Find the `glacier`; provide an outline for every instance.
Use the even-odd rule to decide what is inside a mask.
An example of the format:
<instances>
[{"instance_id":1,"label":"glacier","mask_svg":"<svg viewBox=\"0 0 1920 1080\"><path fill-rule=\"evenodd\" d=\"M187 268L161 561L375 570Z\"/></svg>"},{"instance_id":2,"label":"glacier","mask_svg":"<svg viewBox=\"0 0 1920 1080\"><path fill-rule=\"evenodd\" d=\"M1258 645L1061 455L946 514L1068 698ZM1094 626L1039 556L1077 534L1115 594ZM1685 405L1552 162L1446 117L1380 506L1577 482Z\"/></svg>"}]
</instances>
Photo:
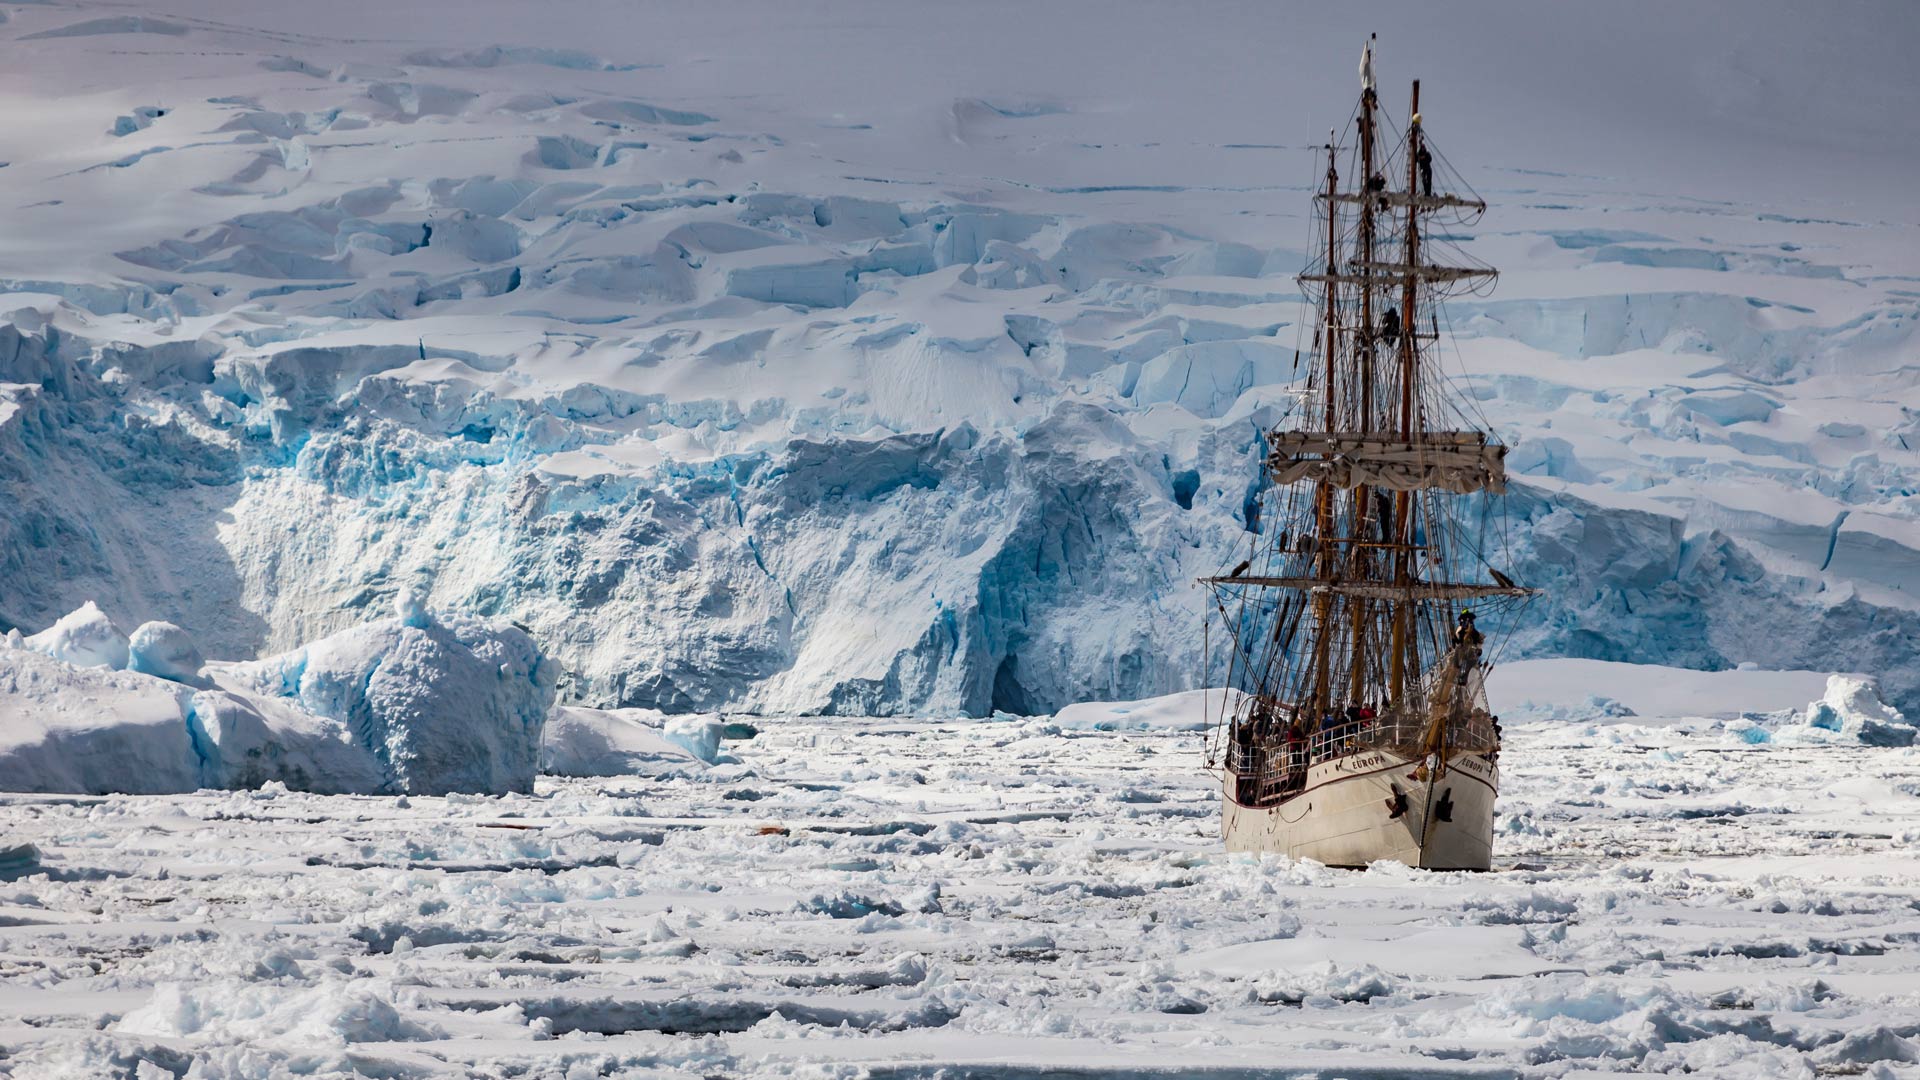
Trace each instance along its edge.
<instances>
[{"instance_id":1,"label":"glacier","mask_svg":"<svg viewBox=\"0 0 1920 1080\"><path fill-rule=\"evenodd\" d=\"M550 19L492 0L424 29L369 4L331 10L194 0L158 20L84 2L17 10L0 35L38 117L0 173L14 212L0 270L0 628L42 635L86 599L118 625L176 624L214 661L249 662L378 623L404 592L432 611L520 623L550 658L555 692L571 706L687 714L1040 715L1082 700L1138 700L1197 686L1204 664L1199 577L1235 562L1261 527L1260 432L1290 409L1304 311L1297 292L1316 116L1345 109L1355 14L1229 12L1205 28L1143 13L1110 32L1245 63L1115 71L1068 47L1091 16L1074 4L1038 16L1022 42L949 12L925 42L876 17L837 33L773 8L724 28L676 7L629 36L632 13L594 3ZM1452 306L1459 387L1514 450L1515 496L1474 510L1486 535L1506 537L1511 576L1549 591L1507 627L1510 656L1866 671L1909 716L1920 706L1920 437L1914 332L1920 295L1900 147L1868 160L1858 110L1897 124L1904 97L1855 73L1803 95L1738 74L1778 68L1780 44L1764 34L1695 65L1692 14L1621 33L1658 73L1583 99L1580 133L1502 81L1538 72L1548 47L1500 56L1411 4L1422 45L1384 43L1382 65L1428 79L1427 126L1493 205L1465 249L1506 271L1496 294ZM1856 55L1905 62L1863 23L1833 30ZM1502 17L1520 41L1555 41L1549 19ZM1754 101L1778 108L1783 129L1752 136ZM1286 64L1241 55L1254 40L1285 50Z\"/></svg>"}]
</instances>

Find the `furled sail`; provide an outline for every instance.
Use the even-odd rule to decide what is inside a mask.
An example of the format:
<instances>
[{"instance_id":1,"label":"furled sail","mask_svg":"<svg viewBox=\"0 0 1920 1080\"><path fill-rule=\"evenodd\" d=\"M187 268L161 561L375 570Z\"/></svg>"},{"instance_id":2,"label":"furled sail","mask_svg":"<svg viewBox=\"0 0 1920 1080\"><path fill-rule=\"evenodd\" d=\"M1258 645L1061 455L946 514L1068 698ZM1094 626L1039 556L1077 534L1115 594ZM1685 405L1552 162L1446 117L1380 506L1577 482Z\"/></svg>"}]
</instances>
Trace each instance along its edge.
<instances>
[{"instance_id":1,"label":"furled sail","mask_svg":"<svg viewBox=\"0 0 1920 1080\"><path fill-rule=\"evenodd\" d=\"M1270 433L1268 466L1275 484L1285 485L1307 480L1325 482L1346 490L1363 485L1386 491L1442 490L1459 494L1487 491L1498 495L1506 490L1504 459L1507 448L1479 432L1422 432L1410 440L1378 433L1280 431Z\"/></svg>"},{"instance_id":2,"label":"furled sail","mask_svg":"<svg viewBox=\"0 0 1920 1080\"><path fill-rule=\"evenodd\" d=\"M1310 594L1396 601L1432 601L1533 596L1539 591L1521 586L1465 582L1443 582L1421 581L1403 583L1356 580L1326 580L1305 576L1238 575L1203 578L1204 583L1254 586L1293 589Z\"/></svg>"}]
</instances>

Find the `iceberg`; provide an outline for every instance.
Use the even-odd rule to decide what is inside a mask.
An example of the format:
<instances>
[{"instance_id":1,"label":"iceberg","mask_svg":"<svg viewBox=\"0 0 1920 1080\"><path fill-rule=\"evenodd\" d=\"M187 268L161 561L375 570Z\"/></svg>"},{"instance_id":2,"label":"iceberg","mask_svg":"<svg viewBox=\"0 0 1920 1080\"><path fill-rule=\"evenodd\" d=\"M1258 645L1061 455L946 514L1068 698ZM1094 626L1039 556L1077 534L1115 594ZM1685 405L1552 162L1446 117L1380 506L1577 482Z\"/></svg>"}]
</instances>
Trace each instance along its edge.
<instances>
[{"instance_id":1,"label":"iceberg","mask_svg":"<svg viewBox=\"0 0 1920 1080\"><path fill-rule=\"evenodd\" d=\"M443 794L450 791L498 793L532 791L542 729L553 702L557 672L527 633L510 625L452 613L427 614L412 593L403 593L394 617L346 630L291 652L256 661L220 666L213 675L217 683L252 697L289 703L308 715L333 722L378 763L389 789L406 794Z\"/></svg>"},{"instance_id":2,"label":"iceberg","mask_svg":"<svg viewBox=\"0 0 1920 1080\"><path fill-rule=\"evenodd\" d=\"M720 740L724 725L717 716L688 715L672 716L645 709L601 710L559 705L548 718L540 752L540 771L544 774L575 777L629 776L657 776L686 771L698 771L720 760Z\"/></svg>"},{"instance_id":3,"label":"iceberg","mask_svg":"<svg viewBox=\"0 0 1920 1080\"><path fill-rule=\"evenodd\" d=\"M189 633L175 624L159 621L152 621L139 625L129 639L127 669L133 671L188 685L201 684L200 672L205 661Z\"/></svg>"},{"instance_id":4,"label":"iceberg","mask_svg":"<svg viewBox=\"0 0 1920 1080\"><path fill-rule=\"evenodd\" d=\"M166 624L145 624L136 632L135 667L127 671L48 655L40 648L0 647L0 791L169 794L208 788L257 788L270 783L320 793L498 793L531 791L545 719L553 699L554 668L522 630L467 616L430 616L409 608L406 615L355 627L286 654L248 663L199 665L184 631ZM55 627L99 627L98 609L89 603ZM84 661L92 652L67 650Z\"/></svg>"},{"instance_id":5,"label":"iceberg","mask_svg":"<svg viewBox=\"0 0 1920 1080\"><path fill-rule=\"evenodd\" d=\"M1868 745L1889 746L1908 746L1913 744L1920 730L1899 711L1884 703L1880 697L1877 679L1858 675L1836 674L1830 678L1823 696L1806 707L1805 722L1809 727L1837 733Z\"/></svg>"},{"instance_id":6,"label":"iceberg","mask_svg":"<svg viewBox=\"0 0 1920 1080\"><path fill-rule=\"evenodd\" d=\"M193 791L203 786L200 760L188 721L192 691L176 684L142 675L98 667L80 667L27 649L0 649L0 731L0 790L30 792L166 794Z\"/></svg>"},{"instance_id":7,"label":"iceberg","mask_svg":"<svg viewBox=\"0 0 1920 1080\"><path fill-rule=\"evenodd\" d=\"M93 601L89 600L79 608L64 616L45 630L26 638L26 647L76 667L125 670L130 660L130 640Z\"/></svg>"}]
</instances>

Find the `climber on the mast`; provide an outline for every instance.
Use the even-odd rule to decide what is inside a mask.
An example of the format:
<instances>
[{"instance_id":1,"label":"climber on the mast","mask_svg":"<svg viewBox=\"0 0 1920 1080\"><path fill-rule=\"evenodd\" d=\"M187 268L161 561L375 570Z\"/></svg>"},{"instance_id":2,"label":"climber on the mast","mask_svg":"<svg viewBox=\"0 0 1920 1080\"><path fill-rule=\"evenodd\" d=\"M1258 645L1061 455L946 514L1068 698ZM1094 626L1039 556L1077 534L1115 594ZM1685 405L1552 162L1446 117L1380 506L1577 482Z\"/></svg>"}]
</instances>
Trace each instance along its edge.
<instances>
[{"instance_id":1,"label":"climber on the mast","mask_svg":"<svg viewBox=\"0 0 1920 1080\"><path fill-rule=\"evenodd\" d=\"M1455 647L1454 666L1456 684L1464 685L1472 671L1478 667L1485 637L1476 627L1476 617L1470 609L1461 611L1452 638Z\"/></svg>"}]
</instances>

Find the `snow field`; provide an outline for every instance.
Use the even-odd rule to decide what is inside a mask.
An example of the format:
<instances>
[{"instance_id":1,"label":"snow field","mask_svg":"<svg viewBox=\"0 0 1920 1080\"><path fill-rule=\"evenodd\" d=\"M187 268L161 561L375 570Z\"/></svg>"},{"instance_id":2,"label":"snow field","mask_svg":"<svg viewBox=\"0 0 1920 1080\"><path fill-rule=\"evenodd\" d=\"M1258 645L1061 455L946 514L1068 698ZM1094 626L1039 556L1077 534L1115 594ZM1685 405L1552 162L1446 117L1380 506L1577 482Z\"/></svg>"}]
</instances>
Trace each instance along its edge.
<instances>
[{"instance_id":1,"label":"snow field","mask_svg":"<svg viewBox=\"0 0 1920 1080\"><path fill-rule=\"evenodd\" d=\"M256 792L155 797L4 797L11 835L40 848L39 864L0 883L0 1057L22 1077L81 1077L151 1066L197 1077L325 1076L1380 1076L1561 1077L1650 1070L1720 1076L1920 1075L1915 892L1920 886L1920 750L1749 744L1719 721L1652 718L1510 727L1495 873L1430 875L1387 864L1362 873L1220 853L1216 789L1195 767L1199 735L1164 725L1109 730L1037 720L927 721L786 719L729 748L736 761L644 779L543 779L531 795L384 798Z\"/></svg>"}]
</instances>

